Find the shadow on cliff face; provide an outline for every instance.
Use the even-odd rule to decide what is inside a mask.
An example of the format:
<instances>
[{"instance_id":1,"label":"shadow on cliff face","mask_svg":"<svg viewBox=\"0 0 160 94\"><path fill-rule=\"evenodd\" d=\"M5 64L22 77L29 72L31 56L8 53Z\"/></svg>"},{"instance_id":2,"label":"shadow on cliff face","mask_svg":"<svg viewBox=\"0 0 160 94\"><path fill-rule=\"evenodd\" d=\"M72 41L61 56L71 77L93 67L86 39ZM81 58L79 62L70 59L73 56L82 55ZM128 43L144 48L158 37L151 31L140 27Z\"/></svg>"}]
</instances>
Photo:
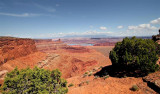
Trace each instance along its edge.
<instances>
[{"instance_id":1,"label":"shadow on cliff face","mask_svg":"<svg viewBox=\"0 0 160 94\"><path fill-rule=\"evenodd\" d=\"M142 77L146 76L146 74L139 71L128 71L122 70L119 68L115 67L111 65L103 67L100 71L94 74L94 76L97 76L102 77L108 75L112 77L116 77L120 78L127 77Z\"/></svg>"}]
</instances>

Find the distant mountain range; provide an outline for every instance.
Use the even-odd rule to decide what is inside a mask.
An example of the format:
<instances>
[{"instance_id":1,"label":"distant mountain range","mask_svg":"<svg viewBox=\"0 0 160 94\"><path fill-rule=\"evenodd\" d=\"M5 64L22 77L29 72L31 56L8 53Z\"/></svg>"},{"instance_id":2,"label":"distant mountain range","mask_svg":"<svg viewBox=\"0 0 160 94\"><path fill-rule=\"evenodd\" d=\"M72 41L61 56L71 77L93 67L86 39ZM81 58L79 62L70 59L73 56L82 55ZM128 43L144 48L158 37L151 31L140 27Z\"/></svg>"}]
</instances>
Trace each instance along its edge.
<instances>
[{"instance_id":1,"label":"distant mountain range","mask_svg":"<svg viewBox=\"0 0 160 94\"><path fill-rule=\"evenodd\" d=\"M94 35L96 34L90 35L92 34L88 35L68 35L61 37L55 37L54 36L52 37L41 38L44 39L52 39L65 38L121 38L130 37L134 37L132 36L114 36L108 35L104 34L106 35L102 34L100 34ZM150 39L153 37L151 36L136 36L137 38ZM38 39L40 39L39 37Z\"/></svg>"},{"instance_id":2,"label":"distant mountain range","mask_svg":"<svg viewBox=\"0 0 160 94\"><path fill-rule=\"evenodd\" d=\"M103 35L74 35L70 36L65 36L61 38L121 38L130 37L134 37L132 36L117 36ZM151 36L136 36L137 38L150 39L153 37Z\"/></svg>"}]
</instances>

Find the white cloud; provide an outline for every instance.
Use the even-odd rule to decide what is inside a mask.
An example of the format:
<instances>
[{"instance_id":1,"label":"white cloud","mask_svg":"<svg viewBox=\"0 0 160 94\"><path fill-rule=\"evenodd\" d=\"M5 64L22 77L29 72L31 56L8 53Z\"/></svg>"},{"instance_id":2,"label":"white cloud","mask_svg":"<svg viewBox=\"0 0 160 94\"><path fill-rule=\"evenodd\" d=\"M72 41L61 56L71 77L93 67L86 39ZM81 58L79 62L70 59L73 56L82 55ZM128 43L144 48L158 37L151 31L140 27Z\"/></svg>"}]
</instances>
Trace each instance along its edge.
<instances>
[{"instance_id":1,"label":"white cloud","mask_svg":"<svg viewBox=\"0 0 160 94\"><path fill-rule=\"evenodd\" d=\"M158 33L158 27L152 26L149 24L141 24L137 26L128 26L128 28L124 33L123 31L124 34L122 35L127 36L149 36L154 35Z\"/></svg>"},{"instance_id":2,"label":"white cloud","mask_svg":"<svg viewBox=\"0 0 160 94\"><path fill-rule=\"evenodd\" d=\"M107 30L107 27L105 27L101 26L100 29L103 30Z\"/></svg>"},{"instance_id":3,"label":"white cloud","mask_svg":"<svg viewBox=\"0 0 160 94\"><path fill-rule=\"evenodd\" d=\"M41 14L37 14L29 13L18 14L12 13L4 13L0 12L0 15L8 16L21 17L30 17L37 16L41 16Z\"/></svg>"},{"instance_id":4,"label":"white cloud","mask_svg":"<svg viewBox=\"0 0 160 94\"><path fill-rule=\"evenodd\" d=\"M119 26L116 28L121 29L123 28L123 26Z\"/></svg>"},{"instance_id":5,"label":"white cloud","mask_svg":"<svg viewBox=\"0 0 160 94\"><path fill-rule=\"evenodd\" d=\"M158 34L158 30L160 27L160 26L158 27L157 28L158 25L157 26L152 24L156 24L160 24L160 18L150 21L150 25L149 23L145 24L143 24L132 26L134 25L128 26L128 28L126 31L118 32L114 35L125 36L149 36Z\"/></svg>"},{"instance_id":6,"label":"white cloud","mask_svg":"<svg viewBox=\"0 0 160 94\"><path fill-rule=\"evenodd\" d=\"M139 28L150 28L151 27L150 24L141 24L140 23Z\"/></svg>"},{"instance_id":7,"label":"white cloud","mask_svg":"<svg viewBox=\"0 0 160 94\"><path fill-rule=\"evenodd\" d=\"M130 30L135 29L138 27L136 26L128 26L129 31Z\"/></svg>"},{"instance_id":8,"label":"white cloud","mask_svg":"<svg viewBox=\"0 0 160 94\"><path fill-rule=\"evenodd\" d=\"M159 27L151 26L150 29L155 30L159 29L157 28Z\"/></svg>"},{"instance_id":9,"label":"white cloud","mask_svg":"<svg viewBox=\"0 0 160 94\"><path fill-rule=\"evenodd\" d=\"M150 30L154 30L159 29L157 27L153 26L152 26L149 24L141 24L137 26L128 26L128 30L146 30L144 29Z\"/></svg>"},{"instance_id":10,"label":"white cloud","mask_svg":"<svg viewBox=\"0 0 160 94\"><path fill-rule=\"evenodd\" d=\"M149 23L154 24L160 24L160 18L153 20Z\"/></svg>"}]
</instances>

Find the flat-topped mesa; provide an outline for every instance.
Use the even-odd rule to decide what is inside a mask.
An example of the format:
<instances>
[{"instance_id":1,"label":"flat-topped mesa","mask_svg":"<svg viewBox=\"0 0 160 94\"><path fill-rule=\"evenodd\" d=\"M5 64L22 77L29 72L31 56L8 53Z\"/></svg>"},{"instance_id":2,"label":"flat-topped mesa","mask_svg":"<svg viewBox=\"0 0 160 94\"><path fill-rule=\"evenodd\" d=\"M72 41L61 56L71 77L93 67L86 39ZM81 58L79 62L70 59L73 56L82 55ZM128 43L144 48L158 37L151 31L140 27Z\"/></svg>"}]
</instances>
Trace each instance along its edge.
<instances>
[{"instance_id":1,"label":"flat-topped mesa","mask_svg":"<svg viewBox=\"0 0 160 94\"><path fill-rule=\"evenodd\" d=\"M28 55L37 51L34 40L25 38L21 38L7 37L0 37L0 64L2 64L10 60L14 60L13 59Z\"/></svg>"}]
</instances>

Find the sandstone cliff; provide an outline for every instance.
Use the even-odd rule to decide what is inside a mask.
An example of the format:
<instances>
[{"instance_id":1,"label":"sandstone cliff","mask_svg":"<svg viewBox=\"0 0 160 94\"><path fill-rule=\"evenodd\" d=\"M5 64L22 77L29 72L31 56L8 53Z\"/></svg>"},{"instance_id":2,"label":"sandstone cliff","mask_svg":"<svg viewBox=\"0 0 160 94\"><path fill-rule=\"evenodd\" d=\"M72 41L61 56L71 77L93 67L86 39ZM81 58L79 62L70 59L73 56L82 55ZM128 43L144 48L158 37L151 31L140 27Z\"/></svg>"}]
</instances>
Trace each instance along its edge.
<instances>
[{"instance_id":1,"label":"sandstone cliff","mask_svg":"<svg viewBox=\"0 0 160 94\"><path fill-rule=\"evenodd\" d=\"M19 38L7 37L0 37L0 64L6 63L7 61L12 60L16 58L17 58L28 55L37 51L34 40L30 39Z\"/></svg>"}]
</instances>

